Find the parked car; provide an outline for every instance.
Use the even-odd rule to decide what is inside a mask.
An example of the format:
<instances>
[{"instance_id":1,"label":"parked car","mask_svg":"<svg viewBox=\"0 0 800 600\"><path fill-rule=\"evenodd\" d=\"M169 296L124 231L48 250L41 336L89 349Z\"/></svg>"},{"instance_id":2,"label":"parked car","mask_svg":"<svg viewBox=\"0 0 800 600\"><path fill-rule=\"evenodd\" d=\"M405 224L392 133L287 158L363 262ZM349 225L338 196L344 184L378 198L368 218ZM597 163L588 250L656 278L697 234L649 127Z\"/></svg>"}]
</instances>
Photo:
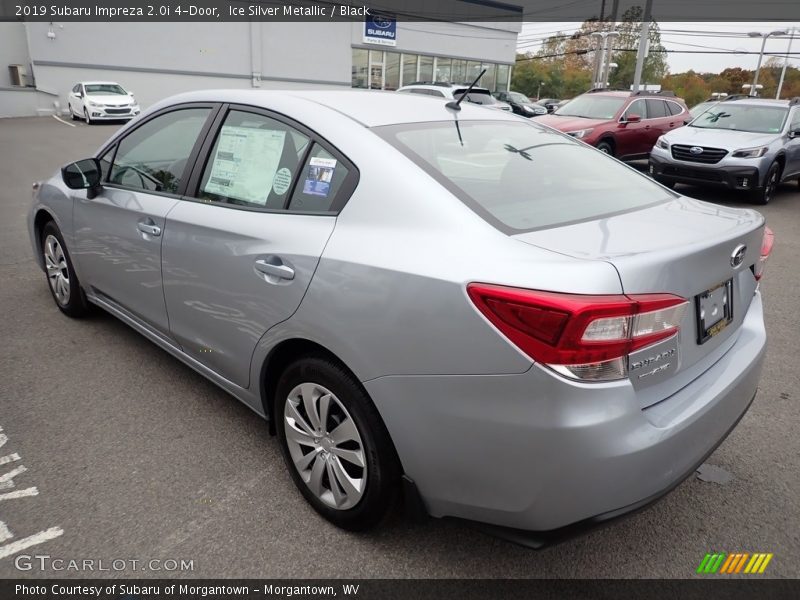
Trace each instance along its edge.
<instances>
[{"instance_id":1,"label":"parked car","mask_svg":"<svg viewBox=\"0 0 800 600\"><path fill-rule=\"evenodd\" d=\"M547 108L529 101L526 96L518 92L508 91L510 92L498 92L494 94L495 98L510 105L512 111L516 114L527 117L539 116L547 114Z\"/></svg>"},{"instance_id":2,"label":"parked car","mask_svg":"<svg viewBox=\"0 0 800 600\"><path fill-rule=\"evenodd\" d=\"M539 122L555 128L622 160L646 159L659 136L673 129L683 126L691 117L683 101L668 92L632 92L600 90L582 94L555 111L552 115L541 117Z\"/></svg>"},{"instance_id":3,"label":"parked car","mask_svg":"<svg viewBox=\"0 0 800 600\"><path fill-rule=\"evenodd\" d=\"M560 99L552 98L545 98L537 100L537 104L545 107L547 109L548 113L552 113L557 107L557 106L561 101Z\"/></svg>"},{"instance_id":4,"label":"parked car","mask_svg":"<svg viewBox=\"0 0 800 600\"><path fill-rule=\"evenodd\" d=\"M269 420L295 484L307 501L330 522L355 531L377 524L402 486L407 504L436 517L450 516L482 523L494 532L533 545L546 543L651 503L694 472L744 415L756 392L766 341L759 284L772 239L761 214L684 198L571 137L509 113L462 103L459 112L413 94L358 91L289 91L213 90L182 94L158 103L114 134L92 157L71 163L35 188L28 223L32 246L58 309L74 318L100 306Z\"/></svg>"},{"instance_id":5,"label":"parked car","mask_svg":"<svg viewBox=\"0 0 800 600\"><path fill-rule=\"evenodd\" d=\"M68 109L73 120L84 119L87 124L103 120L113 120L130 119L137 115L141 112L139 105L135 99L132 92L126 90L116 82L89 81L75 84L68 95Z\"/></svg>"},{"instance_id":6,"label":"parked car","mask_svg":"<svg viewBox=\"0 0 800 600\"><path fill-rule=\"evenodd\" d=\"M454 100L458 100L467 90L470 84L455 84L440 82L417 82L401 87L396 92L410 93ZM494 98L488 88L473 87L467 95L464 101L472 104L478 104L491 109L495 109L512 112L511 106Z\"/></svg>"},{"instance_id":7,"label":"parked car","mask_svg":"<svg viewBox=\"0 0 800 600\"><path fill-rule=\"evenodd\" d=\"M686 127L660 137L650 155L650 173L662 184L672 187L678 182L700 185L714 185L747 192L754 203L767 204L774 196L777 186L782 182L800 177L800 97L790 101L747 98L722 102L705 111Z\"/></svg>"}]
</instances>

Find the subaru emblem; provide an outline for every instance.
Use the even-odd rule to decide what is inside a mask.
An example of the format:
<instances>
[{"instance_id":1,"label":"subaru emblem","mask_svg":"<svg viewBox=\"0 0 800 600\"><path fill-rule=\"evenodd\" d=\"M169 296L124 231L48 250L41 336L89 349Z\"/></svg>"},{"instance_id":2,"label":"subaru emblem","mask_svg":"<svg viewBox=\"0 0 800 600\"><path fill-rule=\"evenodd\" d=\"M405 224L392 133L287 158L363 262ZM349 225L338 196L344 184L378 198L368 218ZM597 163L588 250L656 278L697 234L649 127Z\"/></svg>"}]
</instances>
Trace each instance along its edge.
<instances>
[{"instance_id":1,"label":"subaru emblem","mask_svg":"<svg viewBox=\"0 0 800 600\"><path fill-rule=\"evenodd\" d=\"M747 247L743 243L735 247L731 255L730 263L733 268L737 268L743 264L745 256Z\"/></svg>"},{"instance_id":2,"label":"subaru emblem","mask_svg":"<svg viewBox=\"0 0 800 600\"><path fill-rule=\"evenodd\" d=\"M689 150L691 154L698 155L703 153L703 148L698 146L694 146L689 149Z\"/></svg>"}]
</instances>

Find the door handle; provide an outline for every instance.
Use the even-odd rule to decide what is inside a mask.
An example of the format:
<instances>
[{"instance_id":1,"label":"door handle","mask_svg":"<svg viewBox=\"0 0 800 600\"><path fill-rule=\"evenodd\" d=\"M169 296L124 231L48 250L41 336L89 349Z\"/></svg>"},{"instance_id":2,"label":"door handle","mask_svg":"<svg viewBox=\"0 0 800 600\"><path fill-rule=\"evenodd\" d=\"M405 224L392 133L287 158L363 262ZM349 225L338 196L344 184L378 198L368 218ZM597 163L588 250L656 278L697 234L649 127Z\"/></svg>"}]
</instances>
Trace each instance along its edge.
<instances>
[{"instance_id":1,"label":"door handle","mask_svg":"<svg viewBox=\"0 0 800 600\"><path fill-rule=\"evenodd\" d=\"M255 262L255 269L266 275L287 280L293 280L295 275L295 270L291 267L281 262L280 258L276 257L270 257L273 262L270 262L266 259L257 259Z\"/></svg>"},{"instance_id":2,"label":"door handle","mask_svg":"<svg viewBox=\"0 0 800 600\"><path fill-rule=\"evenodd\" d=\"M156 237L161 235L161 228L156 225L151 219L147 219L138 222L137 225L138 230L146 234Z\"/></svg>"}]
</instances>

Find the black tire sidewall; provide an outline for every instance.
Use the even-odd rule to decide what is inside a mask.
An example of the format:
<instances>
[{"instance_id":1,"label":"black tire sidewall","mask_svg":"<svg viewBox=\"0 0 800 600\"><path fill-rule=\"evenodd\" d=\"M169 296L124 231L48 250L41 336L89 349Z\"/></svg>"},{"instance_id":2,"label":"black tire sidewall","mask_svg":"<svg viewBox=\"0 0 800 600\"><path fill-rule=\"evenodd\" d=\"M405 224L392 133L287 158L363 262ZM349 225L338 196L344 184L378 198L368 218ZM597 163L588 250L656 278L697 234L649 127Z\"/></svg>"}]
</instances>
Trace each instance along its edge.
<instances>
[{"instance_id":1,"label":"black tire sidewall","mask_svg":"<svg viewBox=\"0 0 800 600\"><path fill-rule=\"evenodd\" d=\"M273 413L278 437L286 466L297 488L317 512L337 526L354 531L367 529L375 525L383 518L395 499L399 470L395 452L380 416L365 391L355 377L337 363L321 356L310 356L294 362L285 369L278 382ZM284 428L284 406L289 393L297 385L308 382L318 384L332 391L346 408L354 421L362 440L367 466L367 482L364 494L356 506L347 510L338 510L328 506L316 497L299 475L288 450Z\"/></svg>"},{"instance_id":2,"label":"black tire sidewall","mask_svg":"<svg viewBox=\"0 0 800 600\"><path fill-rule=\"evenodd\" d=\"M50 221L42 228L40 250L43 254L46 240L49 235L53 235L58 241L64 254L69 276L70 288L70 297L69 302L65 305L59 303L50 284L49 279L45 269L46 282L51 295L55 303L62 312L71 317L80 317L86 315L89 311L89 306L72 263L70 255L59 228L54 221Z\"/></svg>"},{"instance_id":3,"label":"black tire sidewall","mask_svg":"<svg viewBox=\"0 0 800 600\"><path fill-rule=\"evenodd\" d=\"M778 163L773 163L770 167L764 180L764 186L760 189L754 192L751 196L753 202L757 204L764 205L768 204L773 198L780 183L779 177L776 181L776 184L771 196L767 196L768 183L773 174L778 175L780 170Z\"/></svg>"},{"instance_id":4,"label":"black tire sidewall","mask_svg":"<svg viewBox=\"0 0 800 600\"><path fill-rule=\"evenodd\" d=\"M607 148L607 152L604 152L608 155L613 157L614 155L613 149L611 145L606 141L602 141L597 144L597 149L603 152L603 147L604 148Z\"/></svg>"}]
</instances>

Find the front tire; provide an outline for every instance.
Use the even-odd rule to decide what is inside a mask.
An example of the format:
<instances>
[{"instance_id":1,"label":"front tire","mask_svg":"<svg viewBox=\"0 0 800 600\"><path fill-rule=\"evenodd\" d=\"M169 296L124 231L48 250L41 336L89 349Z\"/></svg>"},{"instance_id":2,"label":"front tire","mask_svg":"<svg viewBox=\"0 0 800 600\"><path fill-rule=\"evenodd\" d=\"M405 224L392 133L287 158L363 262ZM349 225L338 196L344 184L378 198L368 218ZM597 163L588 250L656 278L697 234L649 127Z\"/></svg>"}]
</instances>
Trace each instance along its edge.
<instances>
[{"instance_id":1,"label":"front tire","mask_svg":"<svg viewBox=\"0 0 800 600\"><path fill-rule=\"evenodd\" d=\"M89 115L88 110L84 108L84 120L87 125L91 125L94 123L93 122Z\"/></svg>"},{"instance_id":2,"label":"front tire","mask_svg":"<svg viewBox=\"0 0 800 600\"><path fill-rule=\"evenodd\" d=\"M385 516L396 497L400 472L399 463L388 433L374 405L357 379L339 364L323 356L312 355L299 359L288 366L280 377L276 390L274 418L284 460L297 488L317 512L337 526L352 531L364 530L374 526Z\"/></svg>"},{"instance_id":3,"label":"front tire","mask_svg":"<svg viewBox=\"0 0 800 600\"><path fill-rule=\"evenodd\" d=\"M42 246L41 250L43 256L49 289L56 304L61 311L68 316L75 318L82 317L89 313L89 305L74 269L60 230L54 222L50 221L44 227L41 234Z\"/></svg>"},{"instance_id":4,"label":"front tire","mask_svg":"<svg viewBox=\"0 0 800 600\"><path fill-rule=\"evenodd\" d=\"M768 204L775 194L780 181L780 165L776 162L771 165L765 178L765 182L763 187L751 192L750 197L752 202L760 205L764 205Z\"/></svg>"},{"instance_id":5,"label":"front tire","mask_svg":"<svg viewBox=\"0 0 800 600\"><path fill-rule=\"evenodd\" d=\"M614 150L612 145L607 141L600 141L596 147L602 152L611 156L614 156Z\"/></svg>"}]
</instances>

